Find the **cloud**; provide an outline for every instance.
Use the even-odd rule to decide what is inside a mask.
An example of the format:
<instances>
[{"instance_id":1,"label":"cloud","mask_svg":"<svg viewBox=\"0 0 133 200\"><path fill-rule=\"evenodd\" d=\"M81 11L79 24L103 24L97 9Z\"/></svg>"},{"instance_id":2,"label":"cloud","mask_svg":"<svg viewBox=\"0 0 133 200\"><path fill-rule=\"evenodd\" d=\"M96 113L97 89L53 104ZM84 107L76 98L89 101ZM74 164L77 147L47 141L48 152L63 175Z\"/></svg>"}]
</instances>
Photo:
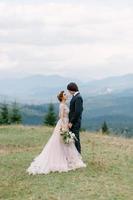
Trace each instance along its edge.
<instances>
[{"instance_id":1,"label":"cloud","mask_svg":"<svg viewBox=\"0 0 133 200\"><path fill-rule=\"evenodd\" d=\"M133 72L132 64L133 65L132 51L133 47L133 12L132 1L124 1L104 0L100 1L96 0L92 3L92 1L65 1L53 1L53 4L49 1L31 1L12 1L12 4L8 1L0 3L0 70L11 71L17 73L40 73L51 74L56 73L61 75L76 76L86 78L91 76L100 77L116 74Z\"/></svg>"}]
</instances>

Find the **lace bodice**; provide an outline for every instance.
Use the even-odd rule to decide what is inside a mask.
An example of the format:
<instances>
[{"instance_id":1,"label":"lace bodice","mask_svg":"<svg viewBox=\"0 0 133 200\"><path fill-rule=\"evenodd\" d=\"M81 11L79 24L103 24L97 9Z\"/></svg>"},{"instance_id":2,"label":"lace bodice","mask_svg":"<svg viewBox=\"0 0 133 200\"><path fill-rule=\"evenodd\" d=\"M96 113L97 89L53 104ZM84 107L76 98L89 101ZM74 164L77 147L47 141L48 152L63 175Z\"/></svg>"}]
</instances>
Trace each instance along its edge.
<instances>
[{"instance_id":1,"label":"lace bodice","mask_svg":"<svg viewBox=\"0 0 133 200\"><path fill-rule=\"evenodd\" d=\"M60 119L67 118L68 118L69 109L67 105L63 103L60 103L59 112L59 117Z\"/></svg>"}]
</instances>

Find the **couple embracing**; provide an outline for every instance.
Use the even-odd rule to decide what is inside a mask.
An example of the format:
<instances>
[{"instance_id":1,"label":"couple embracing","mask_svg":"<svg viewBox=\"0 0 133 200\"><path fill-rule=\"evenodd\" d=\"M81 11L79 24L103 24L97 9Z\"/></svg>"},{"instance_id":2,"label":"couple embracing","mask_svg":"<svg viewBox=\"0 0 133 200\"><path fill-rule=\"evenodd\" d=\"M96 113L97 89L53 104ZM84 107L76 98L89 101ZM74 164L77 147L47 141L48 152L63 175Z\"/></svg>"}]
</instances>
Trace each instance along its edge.
<instances>
[{"instance_id":1,"label":"couple embracing","mask_svg":"<svg viewBox=\"0 0 133 200\"><path fill-rule=\"evenodd\" d=\"M59 119L55 127L52 135L40 154L34 159L27 170L28 173L33 175L38 174L47 174L51 172L67 172L71 170L74 170L78 168L86 167L86 166L82 159L81 154L81 146L80 141L79 130L81 125L81 121L83 108L83 100L79 92L77 84L72 82L68 84L67 89L72 96L72 98L70 103L70 107L69 109L66 103L68 97L64 91L61 91L57 97L60 102L59 111ZM61 134L63 130L67 132L75 133L74 134L74 136L73 141L67 144L63 142Z\"/></svg>"}]
</instances>

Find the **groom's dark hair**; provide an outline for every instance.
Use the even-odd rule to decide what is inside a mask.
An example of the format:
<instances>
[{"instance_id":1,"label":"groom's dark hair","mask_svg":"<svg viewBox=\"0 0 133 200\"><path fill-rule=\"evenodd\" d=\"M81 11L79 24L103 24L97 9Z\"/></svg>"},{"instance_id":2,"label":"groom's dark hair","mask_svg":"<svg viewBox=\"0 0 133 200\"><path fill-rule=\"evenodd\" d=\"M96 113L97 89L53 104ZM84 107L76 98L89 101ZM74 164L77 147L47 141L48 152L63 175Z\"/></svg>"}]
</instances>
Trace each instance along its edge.
<instances>
[{"instance_id":1,"label":"groom's dark hair","mask_svg":"<svg viewBox=\"0 0 133 200\"><path fill-rule=\"evenodd\" d=\"M75 92L79 91L77 84L73 82L72 82L68 84L67 87L68 90Z\"/></svg>"}]
</instances>

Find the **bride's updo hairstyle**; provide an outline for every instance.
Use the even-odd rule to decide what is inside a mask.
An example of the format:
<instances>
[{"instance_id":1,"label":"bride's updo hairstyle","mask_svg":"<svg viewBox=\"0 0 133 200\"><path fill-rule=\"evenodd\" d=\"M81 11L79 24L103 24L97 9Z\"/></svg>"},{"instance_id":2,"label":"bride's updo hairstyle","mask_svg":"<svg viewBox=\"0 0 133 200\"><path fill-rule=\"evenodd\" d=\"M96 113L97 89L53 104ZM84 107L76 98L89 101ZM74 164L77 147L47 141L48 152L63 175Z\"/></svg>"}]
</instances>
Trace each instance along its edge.
<instances>
[{"instance_id":1,"label":"bride's updo hairstyle","mask_svg":"<svg viewBox=\"0 0 133 200\"><path fill-rule=\"evenodd\" d=\"M57 96L58 100L61 102L62 102L64 91L61 91Z\"/></svg>"}]
</instances>

